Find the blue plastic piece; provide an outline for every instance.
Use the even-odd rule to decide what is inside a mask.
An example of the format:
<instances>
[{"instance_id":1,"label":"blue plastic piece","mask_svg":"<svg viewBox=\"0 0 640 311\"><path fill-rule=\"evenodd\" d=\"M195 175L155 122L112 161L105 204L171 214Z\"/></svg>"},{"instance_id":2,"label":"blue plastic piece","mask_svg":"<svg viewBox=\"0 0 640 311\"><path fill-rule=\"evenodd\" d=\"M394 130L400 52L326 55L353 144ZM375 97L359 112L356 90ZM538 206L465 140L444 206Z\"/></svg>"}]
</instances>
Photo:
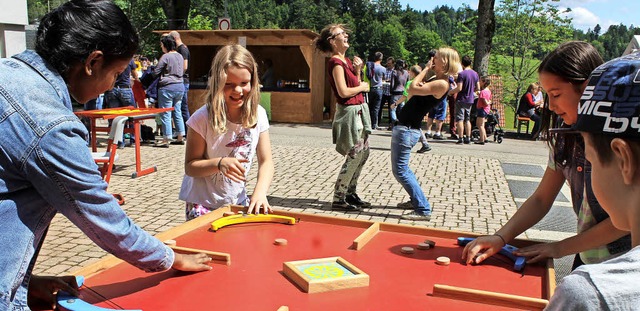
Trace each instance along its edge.
<instances>
[{"instance_id":1,"label":"blue plastic piece","mask_svg":"<svg viewBox=\"0 0 640 311\"><path fill-rule=\"evenodd\" d=\"M68 293L62 291L57 294L57 305L60 310L65 311L110 311L114 309L103 308L92 305L75 296L72 296ZM85 280L83 276L76 276L76 281L79 288L83 285ZM125 310L128 311L143 311L141 310Z\"/></svg>"},{"instance_id":2,"label":"blue plastic piece","mask_svg":"<svg viewBox=\"0 0 640 311\"><path fill-rule=\"evenodd\" d=\"M517 271L521 271L524 269L526 262L526 258L522 256L517 256L513 254L514 251L518 249L518 248L508 244L506 244L498 253L505 256L514 261L514 265L513 270ZM476 238L462 237L458 237L457 240L458 245L463 246L467 245Z\"/></svg>"}]
</instances>

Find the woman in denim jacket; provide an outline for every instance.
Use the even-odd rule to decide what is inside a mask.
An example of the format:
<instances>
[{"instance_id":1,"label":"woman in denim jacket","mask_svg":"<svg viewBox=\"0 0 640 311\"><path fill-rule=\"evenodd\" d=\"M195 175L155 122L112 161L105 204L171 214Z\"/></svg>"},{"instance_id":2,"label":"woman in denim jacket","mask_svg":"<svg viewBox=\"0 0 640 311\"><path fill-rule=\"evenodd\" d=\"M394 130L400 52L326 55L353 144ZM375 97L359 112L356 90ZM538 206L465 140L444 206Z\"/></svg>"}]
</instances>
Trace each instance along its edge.
<instances>
[{"instance_id":1,"label":"woman in denim jacket","mask_svg":"<svg viewBox=\"0 0 640 311\"><path fill-rule=\"evenodd\" d=\"M210 260L205 254L191 255L177 254L133 223L124 213L113 196L106 192L107 184L103 181L86 144L87 130L73 113L71 98L82 104L111 88L115 79L124 69L138 47L138 37L124 13L110 1L72 0L49 13L42 19L38 31L35 51L28 50L10 58L0 59L0 133L0 196L0 243L5 246L0 253L0 310L52 309L56 291L63 290L73 294L77 293L74 277L39 277L31 275L40 249L52 218L59 212L68 218L103 249L146 271L161 271L171 268L190 271L210 270L206 263Z\"/></svg>"}]
</instances>

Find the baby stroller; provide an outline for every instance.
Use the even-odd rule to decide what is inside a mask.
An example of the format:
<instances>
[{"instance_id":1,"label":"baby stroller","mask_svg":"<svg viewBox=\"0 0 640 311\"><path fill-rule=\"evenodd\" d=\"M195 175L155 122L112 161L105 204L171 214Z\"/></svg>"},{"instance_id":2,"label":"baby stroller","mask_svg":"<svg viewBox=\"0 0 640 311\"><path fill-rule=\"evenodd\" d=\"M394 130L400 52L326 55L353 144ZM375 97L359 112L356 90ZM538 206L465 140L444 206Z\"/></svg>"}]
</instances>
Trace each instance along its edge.
<instances>
[{"instance_id":1,"label":"baby stroller","mask_svg":"<svg viewBox=\"0 0 640 311\"><path fill-rule=\"evenodd\" d=\"M493 135L494 142L502 143L504 135L504 131L501 127L499 123L500 115L495 108L492 108L490 113L487 116L484 124L487 137ZM471 134L472 140L479 140L480 136L480 132L476 125L476 116L474 112L472 112L472 130Z\"/></svg>"}]
</instances>

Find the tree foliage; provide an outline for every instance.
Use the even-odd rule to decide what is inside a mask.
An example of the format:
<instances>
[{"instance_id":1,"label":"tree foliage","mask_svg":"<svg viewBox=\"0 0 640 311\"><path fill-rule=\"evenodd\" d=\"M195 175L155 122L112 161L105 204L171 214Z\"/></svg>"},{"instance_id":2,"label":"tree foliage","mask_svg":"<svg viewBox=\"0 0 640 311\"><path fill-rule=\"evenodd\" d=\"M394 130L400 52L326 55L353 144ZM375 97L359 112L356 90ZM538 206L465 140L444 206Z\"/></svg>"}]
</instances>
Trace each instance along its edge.
<instances>
[{"instance_id":1,"label":"tree foliage","mask_svg":"<svg viewBox=\"0 0 640 311\"><path fill-rule=\"evenodd\" d=\"M399 5L399 0L183 0L114 0L126 13L139 33L141 40L140 53L152 58L159 56L158 35L153 30L186 29L216 29L219 17L230 17L233 29L273 28L278 29L309 29L318 32L326 25L333 23L346 23L351 29L349 54L368 57L378 50L388 56L406 59L409 64L422 63L426 61L428 50L445 45L452 46L463 55L473 56L478 46L478 22L486 22L485 12L489 6L482 6L480 13L466 5L459 8L439 6L430 11L419 11ZM537 79L536 68L542 57L560 43L571 39L591 42L606 60L620 56L633 36L640 34L640 28L622 25L613 25L605 30L599 24L585 32L569 27L570 20L566 19L555 5L556 0L501 0L495 8L495 35L485 31L492 39L484 49L490 55L487 74L502 74L508 97L504 102L515 102L523 86ZM27 0L29 22L35 23L50 10L67 0ZM494 0L482 0L484 4L495 4Z\"/></svg>"}]
</instances>

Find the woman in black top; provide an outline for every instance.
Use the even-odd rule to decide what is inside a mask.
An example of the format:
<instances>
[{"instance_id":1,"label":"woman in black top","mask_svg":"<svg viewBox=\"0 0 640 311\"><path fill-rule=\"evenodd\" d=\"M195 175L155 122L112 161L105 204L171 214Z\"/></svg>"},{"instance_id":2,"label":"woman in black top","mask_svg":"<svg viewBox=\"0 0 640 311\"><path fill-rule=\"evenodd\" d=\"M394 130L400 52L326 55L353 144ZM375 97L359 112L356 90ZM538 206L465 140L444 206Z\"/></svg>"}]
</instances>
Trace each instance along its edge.
<instances>
[{"instance_id":1,"label":"woman in black top","mask_svg":"<svg viewBox=\"0 0 640 311\"><path fill-rule=\"evenodd\" d=\"M409 88L409 94L410 98L398 115L398 123L393 129L392 135L391 150L392 171L395 177L409 194L411 202L399 203L399 207L411 207L415 210L408 214L401 215L401 219L429 221L431 213L431 207L420 186L414 174L409 167L409 161L411 150L416 144L420 137L420 128L422 120L429 111L443 100L450 89L450 84L454 82L448 78L456 73L460 67L460 59L458 53L453 48L440 48L436 54L427 64L422 72L414 79ZM424 82L428 74L432 76Z\"/></svg>"}]
</instances>

